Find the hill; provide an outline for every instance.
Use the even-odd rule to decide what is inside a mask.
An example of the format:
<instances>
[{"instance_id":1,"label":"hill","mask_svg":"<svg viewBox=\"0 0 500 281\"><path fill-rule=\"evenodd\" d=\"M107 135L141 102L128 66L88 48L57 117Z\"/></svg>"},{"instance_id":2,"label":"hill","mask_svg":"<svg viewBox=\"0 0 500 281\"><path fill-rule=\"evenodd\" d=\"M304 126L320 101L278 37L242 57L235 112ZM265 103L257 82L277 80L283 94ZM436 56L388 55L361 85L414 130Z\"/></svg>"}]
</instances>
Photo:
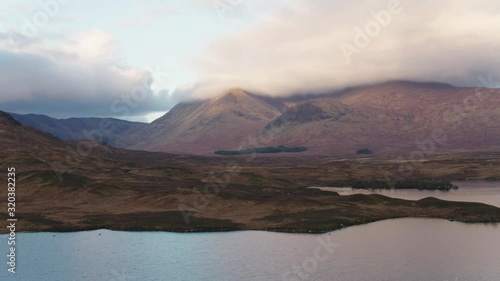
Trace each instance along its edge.
<instances>
[{"instance_id":1,"label":"hill","mask_svg":"<svg viewBox=\"0 0 500 281\"><path fill-rule=\"evenodd\" d=\"M145 126L147 123L131 122L114 118L79 118L57 119L45 115L33 114L24 114L8 113L15 119L22 123L51 134L63 140L93 140L119 147L124 145L120 139Z\"/></svg>"}]
</instances>

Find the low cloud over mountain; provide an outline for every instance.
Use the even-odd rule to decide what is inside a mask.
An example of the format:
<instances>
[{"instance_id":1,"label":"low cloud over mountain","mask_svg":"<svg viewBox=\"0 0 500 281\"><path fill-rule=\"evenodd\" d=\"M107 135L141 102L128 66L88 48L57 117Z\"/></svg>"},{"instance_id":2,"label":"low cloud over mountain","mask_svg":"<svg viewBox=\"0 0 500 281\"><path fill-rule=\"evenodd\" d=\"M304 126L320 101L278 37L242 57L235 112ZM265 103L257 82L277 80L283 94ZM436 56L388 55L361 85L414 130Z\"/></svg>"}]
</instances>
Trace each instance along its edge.
<instances>
[{"instance_id":1,"label":"low cloud over mountain","mask_svg":"<svg viewBox=\"0 0 500 281\"><path fill-rule=\"evenodd\" d=\"M291 1L276 15L215 42L194 64L202 75L200 81L204 86L197 89L196 96L214 95L229 87L236 86L249 90L277 95L284 95L295 92L319 91L347 86L391 80L436 81L449 83L459 86L477 86L479 76L487 77L491 75L500 81L498 65L500 61L500 40L496 30L500 23L500 3L493 1L417 1L401 0L345 2L341 1L308 0L304 1ZM251 5L245 2L240 5Z\"/></svg>"},{"instance_id":2,"label":"low cloud over mountain","mask_svg":"<svg viewBox=\"0 0 500 281\"><path fill-rule=\"evenodd\" d=\"M184 2L168 1L160 5L154 1L139 1L122 5L126 12L119 13L111 7L92 2L61 6L51 22L37 29L37 33L29 40L19 35L23 29L19 20L43 13L43 8L33 6L14 16L13 8L0 19L0 23L19 29L0 28L0 106L9 112L46 114L56 117L87 116L106 116L136 120L167 111L180 101L212 98L228 89L236 87L256 94L284 96L300 93L322 92L370 83L379 83L390 80L433 81L473 87L485 81L492 82L485 86L500 87L500 38L496 29L500 24L500 3L491 0L467 1L463 0L423 1L402 0L358 1L294 0L266 1L193 0ZM99 23L99 29L95 29L93 13L97 8L110 19ZM170 11L155 18L154 24L143 26L153 11ZM163 74L162 70L172 75L161 83L156 83ZM124 18L128 19L125 26L114 24ZM160 65L159 74L149 68ZM62 20L69 17L74 21L62 24ZM136 21L130 19L130 14L137 15ZM130 58L124 63L123 56Z\"/></svg>"}]
</instances>

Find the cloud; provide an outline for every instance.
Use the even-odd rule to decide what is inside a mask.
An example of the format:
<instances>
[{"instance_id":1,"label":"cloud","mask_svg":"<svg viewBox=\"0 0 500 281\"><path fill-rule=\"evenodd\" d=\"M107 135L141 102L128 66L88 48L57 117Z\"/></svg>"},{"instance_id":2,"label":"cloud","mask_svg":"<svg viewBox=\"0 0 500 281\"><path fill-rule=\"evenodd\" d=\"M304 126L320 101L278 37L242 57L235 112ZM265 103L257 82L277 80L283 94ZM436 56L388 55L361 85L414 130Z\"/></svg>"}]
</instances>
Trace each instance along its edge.
<instances>
[{"instance_id":1,"label":"cloud","mask_svg":"<svg viewBox=\"0 0 500 281\"><path fill-rule=\"evenodd\" d=\"M402 0L360 1L297 0L288 2L275 14L236 33L216 41L199 57L191 62L200 75L199 86L194 89L193 97L213 96L228 88L237 86L252 91L275 95L336 89L348 86L397 79L445 82L460 86L477 86L479 76L499 76L500 50L500 40L497 29L500 24L500 2L491 0L469 1L444 0L440 1L423 0L419 1Z\"/></svg>"},{"instance_id":2,"label":"cloud","mask_svg":"<svg viewBox=\"0 0 500 281\"><path fill-rule=\"evenodd\" d=\"M500 3L492 0L444 0L440 1L422 0L337 1L323 0L189 0L190 15L211 18L198 26L195 17L189 27L173 35L153 32L156 40L142 46L134 33L119 33L127 43L128 51L143 52L135 61L144 61L143 57L154 57L160 64L163 58L173 57L170 77L161 81L163 75L156 65L137 67L123 63L122 43L106 31L95 29L67 35L72 25L56 33L51 29L39 30L36 37L27 39L16 33L0 33L0 109L22 113L41 113L58 117L81 116L112 116L121 118L134 119L166 111L180 101L212 97L230 88L239 87L253 92L277 96L296 93L325 91L355 85L392 80L409 80L446 82L461 86L476 86L479 81L478 76L500 78L500 37L497 30L500 25ZM151 21L139 22L137 26L169 30L160 20L166 16L153 15L152 6L146 5ZM168 15L174 12L182 21L186 19L184 5L168 7L161 1L153 1L165 9L155 8L155 12ZM171 37L165 50L151 47L166 44L162 39L165 34ZM204 31L212 26L226 31L212 34ZM222 17L216 8L219 3L227 4ZM172 94L160 87L171 81L170 89L177 89ZM122 16L122 24L130 24L130 20ZM176 85L195 78L192 84ZM115 27L116 21L111 20L109 28ZM179 53L178 46L189 51ZM195 53L200 56L186 58ZM227 25L235 28L226 30Z\"/></svg>"},{"instance_id":3,"label":"cloud","mask_svg":"<svg viewBox=\"0 0 500 281\"><path fill-rule=\"evenodd\" d=\"M0 33L0 71L2 75L0 79L0 106L2 110L24 113L39 113L59 117L82 116L109 116L127 118L144 115L149 113L168 110L172 106L169 102L168 92L159 90L156 94L151 88L155 75L148 70L120 65L115 61L118 51L119 42L109 34L101 30L93 29L69 36L63 37L56 40L28 39L16 34Z\"/></svg>"},{"instance_id":4,"label":"cloud","mask_svg":"<svg viewBox=\"0 0 500 281\"><path fill-rule=\"evenodd\" d=\"M155 24L153 17L145 17L139 18L132 16L128 17L126 17L118 19L115 23L115 26L121 28L125 28L129 29L136 28L150 28L154 26Z\"/></svg>"}]
</instances>

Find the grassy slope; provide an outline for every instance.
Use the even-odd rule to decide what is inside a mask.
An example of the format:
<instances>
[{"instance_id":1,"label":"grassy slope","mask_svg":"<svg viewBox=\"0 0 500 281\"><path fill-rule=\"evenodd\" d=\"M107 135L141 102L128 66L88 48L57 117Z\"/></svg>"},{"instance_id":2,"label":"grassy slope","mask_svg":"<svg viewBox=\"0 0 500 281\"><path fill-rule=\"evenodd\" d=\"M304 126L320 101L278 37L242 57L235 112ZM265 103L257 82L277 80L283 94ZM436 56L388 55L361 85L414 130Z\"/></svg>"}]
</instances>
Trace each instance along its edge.
<instances>
[{"instance_id":1,"label":"grassy slope","mask_svg":"<svg viewBox=\"0 0 500 281\"><path fill-rule=\"evenodd\" d=\"M496 222L500 220L500 212L498 208L482 204L448 202L435 199L412 201L393 199L377 195L338 196L334 193L305 188L305 184L321 183L322 178L314 179L314 175L323 171L322 165L301 166L295 163L269 163L267 167L260 162L239 167L243 170L234 174L225 172L226 162L216 158L195 158L167 155L162 155L155 161L154 154L141 155L137 152L118 156L132 161L109 159L94 163L98 168L65 173L61 183L50 170L29 170L24 164L18 167L18 187L20 231L67 231L102 228L128 230L205 231L248 229L274 230L292 232L323 232L351 225L398 217L428 217L473 222ZM211 182L220 183L209 187L209 192L205 191L206 184ZM190 223L185 223L181 210L189 217ZM369 172L371 168L365 167L363 173ZM282 173L273 173L273 167ZM1 214L0 220L5 218L5 213ZM220 173L215 179L213 172Z\"/></svg>"}]
</instances>

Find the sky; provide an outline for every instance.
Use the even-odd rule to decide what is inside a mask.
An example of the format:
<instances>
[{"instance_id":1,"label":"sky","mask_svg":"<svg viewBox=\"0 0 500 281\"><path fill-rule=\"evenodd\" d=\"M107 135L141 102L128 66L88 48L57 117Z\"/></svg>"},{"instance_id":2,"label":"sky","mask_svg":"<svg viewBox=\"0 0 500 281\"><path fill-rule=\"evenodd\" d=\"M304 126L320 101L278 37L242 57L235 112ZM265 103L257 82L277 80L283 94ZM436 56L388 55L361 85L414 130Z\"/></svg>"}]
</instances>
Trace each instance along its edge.
<instances>
[{"instance_id":1,"label":"sky","mask_svg":"<svg viewBox=\"0 0 500 281\"><path fill-rule=\"evenodd\" d=\"M162 115L180 102L217 96L227 89L237 87L255 93L276 96L328 91L356 85L394 80L435 81L474 87L482 81L491 81L487 86L498 87L500 79L500 2L491 0L468 1L464 0L368 0L364 1L302 0L131 0L125 1L35 0L2 0L0 6L0 109L8 112L45 114L56 118L79 117L110 117L149 122Z\"/></svg>"}]
</instances>

